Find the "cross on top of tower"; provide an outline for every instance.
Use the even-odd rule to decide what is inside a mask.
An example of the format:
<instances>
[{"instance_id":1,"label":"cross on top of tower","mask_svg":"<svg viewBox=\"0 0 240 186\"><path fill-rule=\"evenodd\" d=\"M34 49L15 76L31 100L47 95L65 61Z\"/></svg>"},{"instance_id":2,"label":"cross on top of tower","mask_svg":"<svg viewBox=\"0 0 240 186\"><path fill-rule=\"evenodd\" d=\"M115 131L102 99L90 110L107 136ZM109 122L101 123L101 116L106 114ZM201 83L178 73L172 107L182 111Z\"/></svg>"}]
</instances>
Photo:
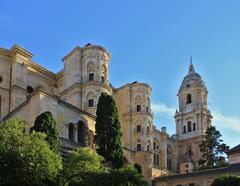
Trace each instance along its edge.
<instances>
[{"instance_id":1,"label":"cross on top of tower","mask_svg":"<svg viewBox=\"0 0 240 186\"><path fill-rule=\"evenodd\" d=\"M194 67L192 63L192 56L190 56L190 63L189 70L189 74L195 73L195 71Z\"/></svg>"}]
</instances>

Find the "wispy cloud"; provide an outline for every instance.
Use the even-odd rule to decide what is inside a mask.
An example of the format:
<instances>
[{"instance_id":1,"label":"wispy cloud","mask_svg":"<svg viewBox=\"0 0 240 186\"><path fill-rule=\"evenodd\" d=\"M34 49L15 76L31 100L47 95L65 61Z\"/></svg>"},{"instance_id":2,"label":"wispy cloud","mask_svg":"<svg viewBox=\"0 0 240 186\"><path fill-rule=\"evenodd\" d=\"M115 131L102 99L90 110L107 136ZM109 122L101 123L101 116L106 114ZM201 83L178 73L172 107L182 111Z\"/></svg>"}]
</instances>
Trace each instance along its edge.
<instances>
[{"instance_id":1,"label":"wispy cloud","mask_svg":"<svg viewBox=\"0 0 240 186\"><path fill-rule=\"evenodd\" d=\"M152 103L151 107L154 113L157 114L165 114L172 117L174 116L176 109L171 107L168 107L166 104L162 103Z\"/></svg>"},{"instance_id":2,"label":"wispy cloud","mask_svg":"<svg viewBox=\"0 0 240 186\"><path fill-rule=\"evenodd\" d=\"M213 112L213 121L221 127L225 128L229 130L229 129L240 133L240 118L229 116L222 115L221 113Z\"/></svg>"},{"instance_id":3,"label":"wispy cloud","mask_svg":"<svg viewBox=\"0 0 240 186\"><path fill-rule=\"evenodd\" d=\"M219 125L217 126L223 129L234 130L232 131L239 132L240 134L240 117L235 117L224 115L219 112L212 111L213 119L213 123ZM157 114L165 115L165 116L170 118L168 119L172 119L175 113L176 109L177 108L167 106L165 103L152 103L151 107L154 113Z\"/></svg>"}]
</instances>

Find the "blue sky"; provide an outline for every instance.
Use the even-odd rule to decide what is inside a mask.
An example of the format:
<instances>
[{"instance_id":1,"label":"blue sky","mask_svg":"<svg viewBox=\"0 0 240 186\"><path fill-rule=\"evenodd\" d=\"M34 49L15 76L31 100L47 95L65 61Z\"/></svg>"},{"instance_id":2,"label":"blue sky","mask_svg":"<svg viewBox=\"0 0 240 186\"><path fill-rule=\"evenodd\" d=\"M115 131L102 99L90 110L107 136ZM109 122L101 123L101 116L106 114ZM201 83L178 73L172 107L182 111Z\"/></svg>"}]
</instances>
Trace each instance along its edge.
<instances>
[{"instance_id":1,"label":"blue sky","mask_svg":"<svg viewBox=\"0 0 240 186\"><path fill-rule=\"evenodd\" d=\"M60 0L22 1L16 1L1 0L0 7L0 47L9 48L15 43L19 44L34 54L33 60L39 64L57 73L63 66L61 58L77 45L83 46L87 43L99 44L108 49L112 56L110 64L110 79L113 85L117 87L129 82L137 81L149 83L152 87L152 102L155 113L154 123L159 128L166 126L169 133L174 135L175 127L173 113L178 106L177 91L184 76L187 72L189 63L189 56L193 55L193 63L197 72L201 74L209 90L209 107L214 115L213 124L222 132L224 141L232 147L240 143L240 85L240 21L240 1L210 0L195 1L189 0L130 0L112 1Z\"/></svg>"}]
</instances>

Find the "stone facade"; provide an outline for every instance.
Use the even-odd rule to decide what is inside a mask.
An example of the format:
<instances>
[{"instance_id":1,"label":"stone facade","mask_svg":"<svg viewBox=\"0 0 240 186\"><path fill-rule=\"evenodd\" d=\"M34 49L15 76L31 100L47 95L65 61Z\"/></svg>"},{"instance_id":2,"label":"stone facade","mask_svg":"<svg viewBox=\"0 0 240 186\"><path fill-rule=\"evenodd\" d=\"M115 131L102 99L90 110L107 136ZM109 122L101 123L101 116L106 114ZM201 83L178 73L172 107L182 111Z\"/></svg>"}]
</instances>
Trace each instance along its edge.
<instances>
[{"instance_id":1,"label":"stone facade","mask_svg":"<svg viewBox=\"0 0 240 186\"><path fill-rule=\"evenodd\" d=\"M152 179L159 176L170 175L175 175L178 173L189 173L195 170L200 156L198 145L201 141L204 133L211 124L211 114L207 107L207 89L200 75L195 72L192 64L190 65L188 74L184 79L178 93L179 101L179 108L176 112L176 135L169 137L164 126L161 130L156 129L153 123L153 114L151 110L151 95L152 89L148 84L136 82L127 84L119 88L115 88L110 84L108 76L110 58L110 54L104 47L88 44L83 47L76 47L62 59L65 68L58 73L53 73L38 65L32 61L32 54L19 46L15 44L10 50L6 49L0 48L0 115L2 120L14 117L21 117L29 123L28 130L32 126L37 115L45 111L51 111L55 117L62 141L63 147L67 150L77 146L89 146L94 148L93 140L95 129L95 116L97 103L101 93L105 92L113 96L116 101L121 124L122 136L122 143L124 151L124 155L127 162L141 165L145 178Z\"/></svg>"}]
</instances>

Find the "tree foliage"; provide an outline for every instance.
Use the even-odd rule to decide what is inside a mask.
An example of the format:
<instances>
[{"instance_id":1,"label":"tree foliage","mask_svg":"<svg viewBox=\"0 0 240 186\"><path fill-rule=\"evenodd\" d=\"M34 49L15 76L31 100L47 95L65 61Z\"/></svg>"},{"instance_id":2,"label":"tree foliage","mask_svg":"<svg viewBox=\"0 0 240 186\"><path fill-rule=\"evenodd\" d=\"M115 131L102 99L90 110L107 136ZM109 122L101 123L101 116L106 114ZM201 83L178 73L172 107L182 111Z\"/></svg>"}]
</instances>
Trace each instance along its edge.
<instances>
[{"instance_id":1,"label":"tree foliage","mask_svg":"<svg viewBox=\"0 0 240 186\"><path fill-rule=\"evenodd\" d=\"M240 186L240 177L238 176L225 176L215 179L211 185L212 186Z\"/></svg>"},{"instance_id":2,"label":"tree foliage","mask_svg":"<svg viewBox=\"0 0 240 186\"><path fill-rule=\"evenodd\" d=\"M101 163L104 159L99 155L92 149L87 147L84 148L79 148L73 151L71 151L66 162L65 161L64 169L61 176L61 184L63 185L77 183L81 183L87 175L94 174L92 173L104 172L105 170Z\"/></svg>"},{"instance_id":3,"label":"tree foliage","mask_svg":"<svg viewBox=\"0 0 240 186\"><path fill-rule=\"evenodd\" d=\"M229 146L228 146L225 144L224 144L222 139L220 139L222 135L221 134L214 126L212 126L208 128L204 136L204 138L201 144L199 145L202 156L200 160L199 161L199 165L201 169L206 169L218 167L226 166L226 163L224 155L229 150Z\"/></svg>"},{"instance_id":4,"label":"tree foliage","mask_svg":"<svg viewBox=\"0 0 240 186\"><path fill-rule=\"evenodd\" d=\"M114 168L118 168L122 166L123 164L123 153L121 145L121 139L120 123L118 117L118 113L115 101L114 100L111 96L105 93L102 93L100 97L98 102L96 116L97 114L95 129L96 129L95 142L97 146L97 151L100 155L104 157L107 162L108 163Z\"/></svg>"},{"instance_id":5,"label":"tree foliage","mask_svg":"<svg viewBox=\"0 0 240 186\"><path fill-rule=\"evenodd\" d=\"M38 133L34 132L30 134L24 133L26 123L22 120L16 119L11 119L7 121L0 124L0 181L1 185L43 185L48 183L53 183L58 173L62 168L61 157L57 154L50 150L49 144L45 141L46 135L42 133Z\"/></svg>"},{"instance_id":6,"label":"tree foliage","mask_svg":"<svg viewBox=\"0 0 240 186\"><path fill-rule=\"evenodd\" d=\"M58 131L56 127L56 122L51 112L47 111L37 116L37 117L34 123L34 125L31 129L31 131L42 132L46 134L47 135L46 140L49 144L51 149L56 152L59 152L60 148L60 144L59 135Z\"/></svg>"}]
</instances>

